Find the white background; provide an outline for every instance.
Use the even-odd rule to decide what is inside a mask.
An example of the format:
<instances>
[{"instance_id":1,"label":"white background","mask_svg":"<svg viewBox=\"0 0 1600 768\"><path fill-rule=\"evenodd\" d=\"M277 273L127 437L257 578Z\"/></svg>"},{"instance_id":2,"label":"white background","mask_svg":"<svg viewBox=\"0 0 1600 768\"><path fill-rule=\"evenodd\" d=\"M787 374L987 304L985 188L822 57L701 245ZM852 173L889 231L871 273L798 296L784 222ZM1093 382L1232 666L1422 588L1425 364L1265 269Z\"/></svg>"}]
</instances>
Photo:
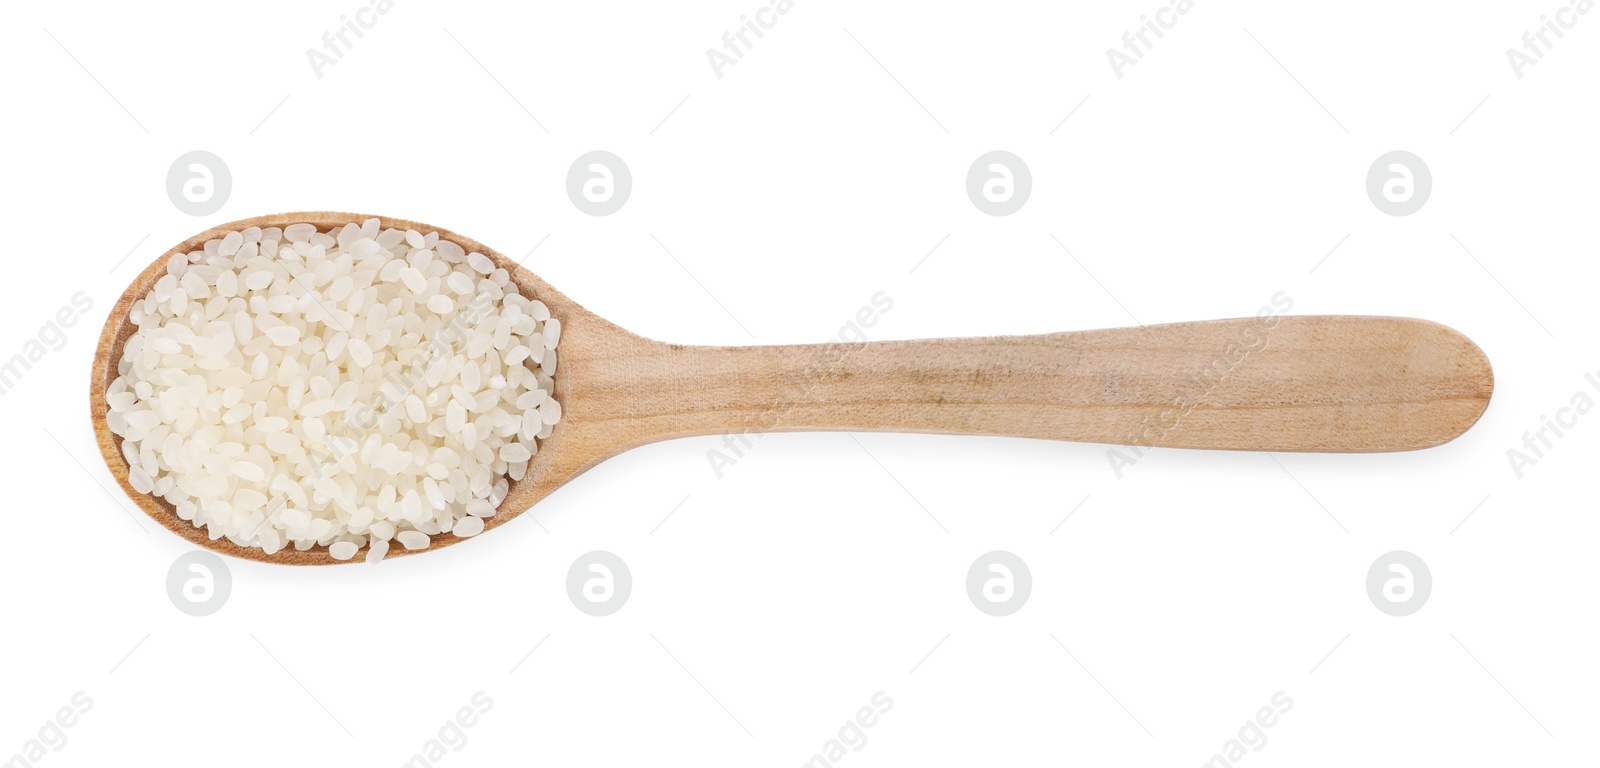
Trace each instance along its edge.
<instances>
[{"instance_id":1,"label":"white background","mask_svg":"<svg viewBox=\"0 0 1600 768\"><path fill-rule=\"evenodd\" d=\"M403 765L479 690L495 703L443 763L803 765L879 690L895 703L843 764L1204 764L1279 690L1295 701L1248 765L1572 764L1597 750L1595 464L1600 416L1586 416L1518 480L1505 454L1571 398L1600 363L1594 344L1597 13L1588 14L1518 80L1504 54L1561 2L1276 4L1201 0L1119 80L1105 55L1161 3L929 5L799 2L719 80L704 55L760 1L562 6L401 0L319 80L305 57L359 2L8 4L0 30L7 285L0 357L10 358L80 289L95 306L3 400L7 502L0 758L10 758L79 690L95 703L42 764ZM316 208L378 213L444 225L521 258L536 272L597 313L654 339L713 344L825 342L878 290L895 302L869 335L881 339L1060 331L1249 315L1284 290L1298 313L1414 315L1456 327L1484 347L1496 369L1496 396L1479 425L1448 446L1409 454L1344 456L1156 451L1117 478L1102 446L1001 439L874 434L769 435L718 480L706 458L717 437L653 445L612 459L481 541L379 566L297 569L230 560L233 595L219 613L198 619L175 610L164 589L168 566L192 547L145 518L117 490L93 446L85 399L89 361L108 307L142 267L194 232L247 215ZM1016 152L1033 170L1033 197L1013 216L984 216L964 194L967 166L992 148ZM622 156L635 178L632 199L611 217L584 216L565 196L567 166L592 148ZM964 592L968 565L995 548L1017 553L1033 571L1032 599L1009 618L980 614ZM568 565L596 548L624 558L636 583L629 603L605 619L580 614L564 591ZM1433 171L1431 200L1407 218L1379 213L1363 189L1372 160L1395 148L1417 153ZM235 187L222 211L199 219L176 210L163 189L168 165L196 148L225 159ZM1417 553L1435 579L1429 603L1405 619L1379 613L1365 593L1367 567L1391 549Z\"/></svg>"}]
</instances>

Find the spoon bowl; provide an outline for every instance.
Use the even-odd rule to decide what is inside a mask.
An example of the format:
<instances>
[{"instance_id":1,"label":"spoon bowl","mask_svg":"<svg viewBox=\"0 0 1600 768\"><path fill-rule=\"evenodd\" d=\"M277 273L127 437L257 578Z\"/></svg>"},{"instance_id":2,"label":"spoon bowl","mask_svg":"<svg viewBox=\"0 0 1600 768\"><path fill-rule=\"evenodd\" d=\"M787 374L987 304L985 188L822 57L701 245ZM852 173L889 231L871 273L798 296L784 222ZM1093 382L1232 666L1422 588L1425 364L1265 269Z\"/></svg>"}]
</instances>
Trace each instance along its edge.
<instances>
[{"instance_id":1,"label":"spoon bowl","mask_svg":"<svg viewBox=\"0 0 1600 768\"><path fill-rule=\"evenodd\" d=\"M129 467L121 449L122 438L113 433L107 423L106 389L117 377L117 366L127 340L139 327L128 318L132 305L146 296L165 272L167 261L174 254L201 250L206 242L249 227L283 227L298 223L312 224L320 231L377 217L382 228L438 233L440 238L490 257L497 267L506 269L523 294L540 299L562 323L561 368L555 377L552 396L566 407L565 367L581 367L580 361L567 359L569 349L646 341L594 315L509 258L475 240L437 227L403 219L338 212L298 212L256 217L223 224L200 233L166 251L137 276L114 305L99 340L91 374L91 417L101 453L121 489L148 515L169 530L199 546L234 557L286 565L324 565L350 562L331 559L324 546L302 551L289 547L268 556L261 548L240 546L225 538L211 539L206 530L180 518L173 505L160 497L136 491L129 482ZM540 441L540 451L532 458L523 480L510 482L510 489L495 515L485 519L485 532L506 522L605 457L623 449L579 462L584 450L557 450L565 442L568 421L557 422L550 437ZM428 548L411 551L394 545L386 557L396 557L438 549L465 540L453 535L432 536Z\"/></svg>"},{"instance_id":2,"label":"spoon bowl","mask_svg":"<svg viewBox=\"0 0 1600 768\"><path fill-rule=\"evenodd\" d=\"M193 252L231 231L312 223L320 231L377 217L382 227L430 233L491 258L526 295L543 301L562 325L553 395L563 416L485 525L485 532L506 523L597 463L628 449L660 440L710 434L832 430L997 435L1141 446L1263 451L1376 452L1412 450L1445 444L1476 422L1493 394L1493 375L1483 351L1461 334L1440 324L1408 318L1260 314L1251 318L1025 336L774 346L710 347L669 344L640 337L588 311L513 260L470 238L421 222L340 212L296 212L250 218L214 227L171 248L136 277L112 308L99 340L90 380L91 417L101 454L120 487L152 519L196 545L230 556L287 565L340 564L322 546L271 553L208 536L163 499L134 490L120 441L107 424L106 394L134 325L129 309L150 292L173 254ZM424 550L390 547L388 558L430 551L465 540L438 534Z\"/></svg>"}]
</instances>

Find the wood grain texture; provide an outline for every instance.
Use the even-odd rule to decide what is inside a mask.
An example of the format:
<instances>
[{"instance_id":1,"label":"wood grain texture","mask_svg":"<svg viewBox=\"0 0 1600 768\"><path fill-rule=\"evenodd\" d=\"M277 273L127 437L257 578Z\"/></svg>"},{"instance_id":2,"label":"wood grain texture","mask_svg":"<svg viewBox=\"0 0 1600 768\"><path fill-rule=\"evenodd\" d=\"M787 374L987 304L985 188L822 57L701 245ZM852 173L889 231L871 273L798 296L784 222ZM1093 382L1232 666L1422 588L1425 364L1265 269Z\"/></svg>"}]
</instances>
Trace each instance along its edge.
<instances>
[{"instance_id":1,"label":"wood grain texture","mask_svg":"<svg viewBox=\"0 0 1600 768\"><path fill-rule=\"evenodd\" d=\"M1413 450L1443 444L1472 426L1486 407L1494 388L1490 365L1481 350L1463 335L1433 322L1400 318L1335 316L1275 316L1028 336L757 347L695 347L645 340L589 312L505 256L469 238L419 222L378 217L384 226L430 232L491 257L524 291L544 301L563 325L554 395L563 407L563 418L485 528L497 528L600 461L636 446L677 437L738 432L837 430L997 435L1148 446L1239 450L1369 452ZM101 452L122 489L157 522L198 545L232 556L284 564L336 564L323 548L267 554L216 540L179 518L167 502L133 491L118 439L105 425L105 394L132 326L127 311L159 278L171 253L193 251L230 230L307 222L323 230L372 217L358 214L313 211L260 217L221 225L172 248L136 278L112 309L100 340L90 382L91 414ZM462 541L446 534L434 537L430 550ZM395 546L390 557L413 554Z\"/></svg>"}]
</instances>

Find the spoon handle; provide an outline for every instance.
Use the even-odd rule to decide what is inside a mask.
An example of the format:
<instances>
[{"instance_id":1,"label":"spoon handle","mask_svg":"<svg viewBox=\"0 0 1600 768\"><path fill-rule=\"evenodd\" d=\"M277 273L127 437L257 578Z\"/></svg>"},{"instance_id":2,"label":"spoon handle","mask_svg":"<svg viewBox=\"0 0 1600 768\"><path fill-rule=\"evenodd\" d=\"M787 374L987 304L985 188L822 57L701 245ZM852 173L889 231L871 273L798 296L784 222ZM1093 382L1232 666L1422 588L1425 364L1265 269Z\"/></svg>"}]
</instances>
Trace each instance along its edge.
<instances>
[{"instance_id":1,"label":"spoon handle","mask_svg":"<svg viewBox=\"0 0 1600 768\"><path fill-rule=\"evenodd\" d=\"M573 409L609 414L618 447L674 437L737 432L848 430L1015 436L1142 446L1274 451L1375 452L1421 449L1447 442L1471 427L1486 407L1494 386L1489 362L1477 345L1448 327L1416 319L1350 316L1261 317L1043 335L757 347L666 347L652 355L601 356L574 366L570 402Z\"/></svg>"}]
</instances>

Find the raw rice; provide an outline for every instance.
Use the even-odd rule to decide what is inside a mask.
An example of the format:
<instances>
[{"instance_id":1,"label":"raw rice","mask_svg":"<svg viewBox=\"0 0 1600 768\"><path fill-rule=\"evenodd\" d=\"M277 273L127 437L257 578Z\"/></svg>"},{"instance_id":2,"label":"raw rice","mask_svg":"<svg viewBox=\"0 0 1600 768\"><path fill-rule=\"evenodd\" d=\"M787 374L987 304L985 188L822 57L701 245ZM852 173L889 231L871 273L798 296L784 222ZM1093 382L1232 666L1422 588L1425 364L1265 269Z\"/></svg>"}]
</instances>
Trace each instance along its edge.
<instances>
[{"instance_id":1,"label":"raw rice","mask_svg":"<svg viewBox=\"0 0 1600 768\"><path fill-rule=\"evenodd\" d=\"M377 218L320 232L311 224L230 232L190 254L175 254L150 292L129 310L137 329L129 338L106 396L108 426L121 438L132 488L161 497L209 536L267 552L324 546L333 560L351 560L365 546L367 562L380 562L395 541L408 550L426 549L438 535L477 536L558 422L561 406L551 395L561 325L542 302L525 295L491 259L429 233L381 229Z\"/></svg>"}]
</instances>

